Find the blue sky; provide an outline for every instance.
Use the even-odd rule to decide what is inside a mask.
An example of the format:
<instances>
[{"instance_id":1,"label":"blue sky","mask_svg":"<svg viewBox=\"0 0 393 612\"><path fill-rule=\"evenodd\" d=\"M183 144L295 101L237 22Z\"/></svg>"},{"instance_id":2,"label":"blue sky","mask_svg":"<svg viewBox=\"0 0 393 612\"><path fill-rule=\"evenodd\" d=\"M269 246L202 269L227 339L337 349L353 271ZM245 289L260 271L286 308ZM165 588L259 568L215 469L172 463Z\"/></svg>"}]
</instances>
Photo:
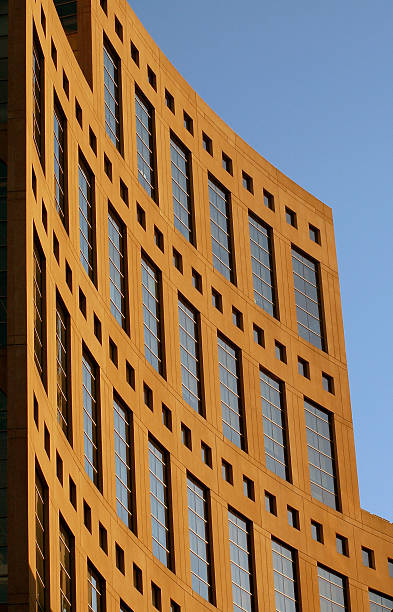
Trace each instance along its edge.
<instances>
[{"instance_id":1,"label":"blue sky","mask_svg":"<svg viewBox=\"0 0 393 612\"><path fill-rule=\"evenodd\" d=\"M199 95L241 136L262 155L295 181L333 208L359 477L361 501L363 508L393 521L393 462L392 458L393 416L393 272L393 110L393 5L391 0L298 0L242 0L201 0L197 2L174 0L131 0L130 4L158 45Z\"/></svg>"}]
</instances>

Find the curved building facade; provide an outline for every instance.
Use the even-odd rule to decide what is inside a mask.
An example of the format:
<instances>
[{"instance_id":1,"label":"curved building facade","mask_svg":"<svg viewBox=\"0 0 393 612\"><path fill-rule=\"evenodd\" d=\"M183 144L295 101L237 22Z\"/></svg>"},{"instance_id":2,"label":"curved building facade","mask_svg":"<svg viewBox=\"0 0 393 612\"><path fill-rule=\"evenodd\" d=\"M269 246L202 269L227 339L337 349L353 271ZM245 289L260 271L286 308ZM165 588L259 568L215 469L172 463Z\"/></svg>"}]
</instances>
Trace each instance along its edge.
<instances>
[{"instance_id":1,"label":"curved building facade","mask_svg":"<svg viewBox=\"0 0 393 612\"><path fill-rule=\"evenodd\" d=\"M123 0L1 0L0 173L1 287L0 340L1 480L0 609L54 611L222 611L385 612L393 609L393 525L360 508L339 285L331 209L295 184L254 151L207 106L174 69Z\"/></svg>"}]
</instances>

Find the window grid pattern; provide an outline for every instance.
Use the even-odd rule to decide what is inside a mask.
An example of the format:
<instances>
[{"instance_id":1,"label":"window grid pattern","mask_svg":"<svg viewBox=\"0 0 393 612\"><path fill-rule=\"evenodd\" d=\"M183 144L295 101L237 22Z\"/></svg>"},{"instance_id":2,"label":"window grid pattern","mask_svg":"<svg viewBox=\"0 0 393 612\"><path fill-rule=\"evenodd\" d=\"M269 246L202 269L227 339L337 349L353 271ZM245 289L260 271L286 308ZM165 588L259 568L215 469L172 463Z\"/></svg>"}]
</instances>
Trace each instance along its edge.
<instances>
[{"instance_id":1,"label":"window grid pattern","mask_svg":"<svg viewBox=\"0 0 393 612\"><path fill-rule=\"evenodd\" d=\"M0 347L6 346L7 342L7 165L0 159Z\"/></svg>"},{"instance_id":2,"label":"window grid pattern","mask_svg":"<svg viewBox=\"0 0 393 612\"><path fill-rule=\"evenodd\" d=\"M228 513L229 529L229 536L232 583L233 605L233 612L252 612L254 609L253 584L251 549L251 544L250 523L229 509Z\"/></svg>"},{"instance_id":3,"label":"window grid pattern","mask_svg":"<svg viewBox=\"0 0 393 612\"><path fill-rule=\"evenodd\" d=\"M111 312L122 328L126 330L126 293L125 270L125 245L124 226L109 210L108 217L109 258L110 295Z\"/></svg>"},{"instance_id":4,"label":"window grid pattern","mask_svg":"<svg viewBox=\"0 0 393 612\"><path fill-rule=\"evenodd\" d=\"M72 33L77 31L77 0L53 0L58 13L61 22L64 29L66 33Z\"/></svg>"},{"instance_id":5,"label":"window grid pattern","mask_svg":"<svg viewBox=\"0 0 393 612\"><path fill-rule=\"evenodd\" d=\"M320 600L320 606L321 612L348 612L346 592L346 578L329 569L319 566L318 567L318 576Z\"/></svg>"},{"instance_id":6,"label":"window grid pattern","mask_svg":"<svg viewBox=\"0 0 393 612\"><path fill-rule=\"evenodd\" d=\"M223 429L224 436L240 448L244 448L245 444L244 435L243 412L240 384L240 377L239 350L225 341L222 337L218 336L218 353L220 386Z\"/></svg>"},{"instance_id":7,"label":"window grid pattern","mask_svg":"<svg viewBox=\"0 0 393 612\"><path fill-rule=\"evenodd\" d=\"M63 431L68 438L69 434L69 410L68 403L69 394L68 390L69 386L68 373L68 345L69 341L68 314L59 300L56 301L56 354L57 376L57 419Z\"/></svg>"},{"instance_id":8,"label":"window grid pattern","mask_svg":"<svg viewBox=\"0 0 393 612\"><path fill-rule=\"evenodd\" d=\"M171 556L171 549L170 522L168 502L169 493L168 489L169 481L168 475L169 465L168 457L167 453L151 440L149 440L149 463L150 485L151 511L152 544L153 548L153 553L166 567L171 568L172 561Z\"/></svg>"},{"instance_id":9,"label":"window grid pattern","mask_svg":"<svg viewBox=\"0 0 393 612\"><path fill-rule=\"evenodd\" d=\"M125 408L114 398L113 402L114 408L114 430L115 452L116 497L117 514L131 530L133 526L132 487L131 456L131 412Z\"/></svg>"},{"instance_id":10,"label":"window grid pattern","mask_svg":"<svg viewBox=\"0 0 393 612\"><path fill-rule=\"evenodd\" d=\"M195 592L208 601L212 602L212 586L211 571L210 548L209 525L208 490L188 476L187 481L190 552L192 587Z\"/></svg>"},{"instance_id":11,"label":"window grid pattern","mask_svg":"<svg viewBox=\"0 0 393 612\"><path fill-rule=\"evenodd\" d=\"M256 304L272 316L276 317L276 294L274 280L271 231L272 230L249 214L249 228L253 284L254 290L254 299Z\"/></svg>"},{"instance_id":12,"label":"window grid pattern","mask_svg":"<svg viewBox=\"0 0 393 612\"><path fill-rule=\"evenodd\" d=\"M214 268L222 274L229 281L234 282L233 258L232 253L231 235L229 195L213 181L209 178L208 182L210 211L213 264Z\"/></svg>"},{"instance_id":13,"label":"window grid pattern","mask_svg":"<svg viewBox=\"0 0 393 612\"><path fill-rule=\"evenodd\" d=\"M296 554L293 549L278 541L272 540L273 571L275 594L276 612L298 612L297 580L296 561Z\"/></svg>"},{"instance_id":14,"label":"window grid pattern","mask_svg":"<svg viewBox=\"0 0 393 612\"><path fill-rule=\"evenodd\" d=\"M105 608L104 603L104 583L102 578L92 565L88 563L88 610L92 612L104 612Z\"/></svg>"},{"instance_id":15,"label":"window grid pattern","mask_svg":"<svg viewBox=\"0 0 393 612\"><path fill-rule=\"evenodd\" d=\"M285 409L283 393L283 383L272 378L268 373L260 369L260 385L262 409L266 467L282 478L289 481L288 454Z\"/></svg>"},{"instance_id":16,"label":"window grid pattern","mask_svg":"<svg viewBox=\"0 0 393 612\"><path fill-rule=\"evenodd\" d=\"M43 119L42 115L43 111L44 62L43 55L38 43L34 35L33 50L33 137L41 162L43 155L43 140L42 131Z\"/></svg>"},{"instance_id":17,"label":"window grid pattern","mask_svg":"<svg viewBox=\"0 0 393 612\"><path fill-rule=\"evenodd\" d=\"M66 123L64 115L56 102L54 108L53 122L54 136L54 185L56 209L64 225L66 221L66 197L65 192L66 174L65 154L66 140Z\"/></svg>"},{"instance_id":18,"label":"window grid pattern","mask_svg":"<svg viewBox=\"0 0 393 612\"><path fill-rule=\"evenodd\" d=\"M44 259L40 248L35 241L33 250L34 264L33 289L34 293L34 354L35 362L41 378L42 380L44 376L44 344L45 340L44 317Z\"/></svg>"},{"instance_id":19,"label":"window grid pattern","mask_svg":"<svg viewBox=\"0 0 393 612\"><path fill-rule=\"evenodd\" d=\"M174 225L183 235L189 242L194 243L192 210L191 189L191 164L190 153L176 142L172 137L170 142L171 154L172 185L174 218Z\"/></svg>"},{"instance_id":20,"label":"window grid pattern","mask_svg":"<svg viewBox=\"0 0 393 612\"><path fill-rule=\"evenodd\" d=\"M87 169L80 164L79 167L79 210L80 232L80 254L81 262L88 276L94 281L94 199L93 176Z\"/></svg>"},{"instance_id":21,"label":"window grid pattern","mask_svg":"<svg viewBox=\"0 0 393 612\"><path fill-rule=\"evenodd\" d=\"M94 484L99 487L99 442L98 419L97 392L97 381L98 369L85 352L82 358L83 380L83 405L84 427L84 446L85 468L86 472Z\"/></svg>"},{"instance_id":22,"label":"window grid pattern","mask_svg":"<svg viewBox=\"0 0 393 612\"><path fill-rule=\"evenodd\" d=\"M153 128L154 130L153 114L153 110L151 106L142 100L141 96L136 91L135 96L136 118L137 154L138 176L139 182L147 192L153 200L156 200L156 177Z\"/></svg>"},{"instance_id":23,"label":"window grid pattern","mask_svg":"<svg viewBox=\"0 0 393 612\"><path fill-rule=\"evenodd\" d=\"M179 297L178 303L179 321L180 351L182 384L182 395L184 400L196 411L201 413L201 382L200 353L199 346L200 342L199 335L199 328L198 313Z\"/></svg>"},{"instance_id":24,"label":"window grid pattern","mask_svg":"<svg viewBox=\"0 0 393 612\"><path fill-rule=\"evenodd\" d=\"M121 149L120 101L120 61L105 43L103 48L104 64L104 89L105 111L105 120L106 132L117 149Z\"/></svg>"},{"instance_id":25,"label":"window grid pattern","mask_svg":"<svg viewBox=\"0 0 393 612\"><path fill-rule=\"evenodd\" d=\"M36 473L35 488L35 512L36 534L36 599L37 611L42 612L46 610L46 586L47 560L46 556L47 540L47 527L45 501L45 487L39 475Z\"/></svg>"},{"instance_id":26,"label":"window grid pattern","mask_svg":"<svg viewBox=\"0 0 393 612\"><path fill-rule=\"evenodd\" d=\"M74 608L72 599L73 577L73 546L72 537L67 527L60 521L59 539L60 559L60 608L61 612L71 612Z\"/></svg>"},{"instance_id":27,"label":"window grid pattern","mask_svg":"<svg viewBox=\"0 0 393 612\"><path fill-rule=\"evenodd\" d=\"M312 496L333 508L338 510L338 499L336 475L334 455L333 436L331 420L331 416L328 412L305 400L305 414L309 464L311 488L311 492Z\"/></svg>"},{"instance_id":28,"label":"window grid pattern","mask_svg":"<svg viewBox=\"0 0 393 612\"><path fill-rule=\"evenodd\" d=\"M160 277L157 268L148 262L146 258L142 257L141 263L142 269L142 290L143 308L145 358L159 373L163 373L162 335L161 314L161 296Z\"/></svg>"},{"instance_id":29,"label":"window grid pattern","mask_svg":"<svg viewBox=\"0 0 393 612\"><path fill-rule=\"evenodd\" d=\"M294 279L296 309L298 328L298 332L300 336L318 348L325 350L325 343L323 335L322 322L322 312L320 296L320 283L318 265L316 262L292 248L293 275Z\"/></svg>"},{"instance_id":30,"label":"window grid pattern","mask_svg":"<svg viewBox=\"0 0 393 612\"><path fill-rule=\"evenodd\" d=\"M370 612L391 612L393 609L393 598L389 596L370 590L369 593Z\"/></svg>"}]
</instances>

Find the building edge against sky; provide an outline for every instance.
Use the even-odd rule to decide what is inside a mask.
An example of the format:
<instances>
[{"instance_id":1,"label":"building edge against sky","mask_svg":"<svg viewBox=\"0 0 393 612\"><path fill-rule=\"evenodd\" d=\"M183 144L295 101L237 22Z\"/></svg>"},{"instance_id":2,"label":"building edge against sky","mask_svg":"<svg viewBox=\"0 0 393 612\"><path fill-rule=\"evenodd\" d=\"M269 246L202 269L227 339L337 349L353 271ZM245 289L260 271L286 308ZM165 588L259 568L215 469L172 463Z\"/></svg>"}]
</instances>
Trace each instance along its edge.
<instances>
[{"instance_id":1,"label":"building edge against sky","mask_svg":"<svg viewBox=\"0 0 393 612\"><path fill-rule=\"evenodd\" d=\"M343 610L380 612L393 609L393 525L360 508L334 236L331 210L278 171L229 129L184 81L147 34L125 0L31 1L0 1L1 36L0 157L0 407L2 444L0 462L0 610L191 610Z\"/></svg>"}]
</instances>

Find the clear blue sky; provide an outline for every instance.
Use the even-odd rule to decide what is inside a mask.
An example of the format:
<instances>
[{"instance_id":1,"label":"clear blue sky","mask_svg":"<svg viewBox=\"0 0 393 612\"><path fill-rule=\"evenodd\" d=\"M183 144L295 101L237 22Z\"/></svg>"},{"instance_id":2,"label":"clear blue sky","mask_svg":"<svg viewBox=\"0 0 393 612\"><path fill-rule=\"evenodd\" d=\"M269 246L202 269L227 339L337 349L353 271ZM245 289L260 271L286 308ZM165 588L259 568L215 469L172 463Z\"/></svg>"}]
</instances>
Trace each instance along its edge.
<instances>
[{"instance_id":1,"label":"clear blue sky","mask_svg":"<svg viewBox=\"0 0 393 612\"><path fill-rule=\"evenodd\" d=\"M393 0L244 0L240 2L232 0L129 0L132 7L158 45L199 95L240 135L261 154L295 181L333 208L347 351L361 499L363 508L393 521L393 246Z\"/></svg>"}]
</instances>

